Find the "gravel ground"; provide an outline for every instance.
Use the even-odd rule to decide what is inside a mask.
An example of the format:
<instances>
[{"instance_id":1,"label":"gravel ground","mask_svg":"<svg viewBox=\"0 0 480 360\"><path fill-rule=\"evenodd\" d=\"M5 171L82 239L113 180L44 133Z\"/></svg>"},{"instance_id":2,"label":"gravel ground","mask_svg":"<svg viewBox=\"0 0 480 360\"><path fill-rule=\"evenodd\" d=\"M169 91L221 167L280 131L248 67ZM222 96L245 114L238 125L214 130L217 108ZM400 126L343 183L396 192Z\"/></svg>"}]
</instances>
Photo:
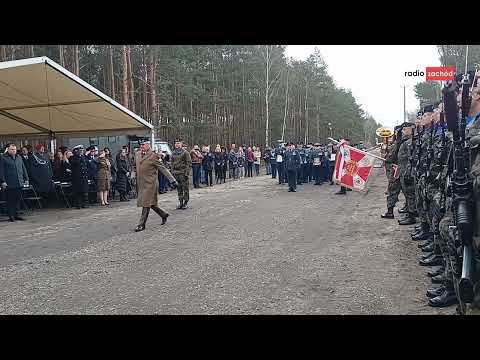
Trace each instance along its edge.
<instances>
[{"instance_id":1,"label":"gravel ground","mask_svg":"<svg viewBox=\"0 0 480 360\"><path fill-rule=\"evenodd\" d=\"M208 188L191 190L190 208L182 211L175 210L177 200L174 192L159 196L160 203L171 215L165 226L160 226L161 219L152 211L145 232L133 233L141 212L134 203L116 203L109 209L97 207L79 210L38 210L24 222L0 222L0 314L454 314L455 306L445 309L428 308L425 292L430 283L425 274L428 268L419 266L417 261L420 251L408 235L409 227L398 226L396 220L382 220L379 215L385 211L385 178L377 168L368 194L348 192L346 196L333 195L338 186L299 185L297 193L287 193L288 188L267 176L246 179Z\"/></svg>"}]
</instances>

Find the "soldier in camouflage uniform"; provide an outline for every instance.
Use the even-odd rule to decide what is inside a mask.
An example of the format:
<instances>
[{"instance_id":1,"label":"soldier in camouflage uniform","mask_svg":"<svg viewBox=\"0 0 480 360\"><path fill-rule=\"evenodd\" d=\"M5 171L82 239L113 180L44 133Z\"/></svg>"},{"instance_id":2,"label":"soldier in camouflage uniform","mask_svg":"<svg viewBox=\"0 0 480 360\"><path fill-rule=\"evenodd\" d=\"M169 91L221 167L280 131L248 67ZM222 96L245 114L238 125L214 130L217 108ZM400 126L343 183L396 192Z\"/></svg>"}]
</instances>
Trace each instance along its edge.
<instances>
[{"instance_id":1,"label":"soldier in camouflage uniform","mask_svg":"<svg viewBox=\"0 0 480 360\"><path fill-rule=\"evenodd\" d=\"M380 217L384 218L393 219L394 217L393 209L398 201L398 197L401 190L401 185L399 176L395 177L395 172L393 166L394 164L398 164L398 152L401 141L401 133L402 125L394 127L395 135L395 139L392 145L389 150L385 160L385 168L388 181L387 194L387 212Z\"/></svg>"},{"instance_id":2,"label":"soldier in camouflage uniform","mask_svg":"<svg viewBox=\"0 0 480 360\"><path fill-rule=\"evenodd\" d=\"M186 209L189 198L189 174L192 163L190 153L183 148L183 144L181 140L177 139L174 146L175 148L172 154L171 159L171 163L172 173L178 183L177 192L178 192L179 204L176 209Z\"/></svg>"},{"instance_id":3,"label":"soldier in camouflage uniform","mask_svg":"<svg viewBox=\"0 0 480 360\"><path fill-rule=\"evenodd\" d=\"M415 193L412 170L410 164L410 157L412 153L412 129L413 123L404 123L403 126L402 142L399 148L398 155L398 162L400 174L400 180L401 188L406 200L406 205L407 215L405 219L399 220L399 225L409 225L415 223L416 210Z\"/></svg>"}]
</instances>

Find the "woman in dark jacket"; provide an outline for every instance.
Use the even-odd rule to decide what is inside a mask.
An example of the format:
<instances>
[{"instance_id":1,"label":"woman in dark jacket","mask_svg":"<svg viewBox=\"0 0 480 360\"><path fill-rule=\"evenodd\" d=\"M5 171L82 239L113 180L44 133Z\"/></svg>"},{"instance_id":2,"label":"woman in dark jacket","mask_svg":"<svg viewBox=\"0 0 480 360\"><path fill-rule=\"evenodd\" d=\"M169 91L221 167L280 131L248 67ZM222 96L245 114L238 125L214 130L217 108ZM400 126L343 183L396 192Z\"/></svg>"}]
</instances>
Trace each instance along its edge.
<instances>
[{"instance_id":1,"label":"woman in dark jacket","mask_svg":"<svg viewBox=\"0 0 480 360\"><path fill-rule=\"evenodd\" d=\"M215 173L216 183L217 185L222 178L223 180L223 166L224 158L220 145L217 145L215 150L214 157L214 165Z\"/></svg>"},{"instance_id":2,"label":"woman in dark jacket","mask_svg":"<svg viewBox=\"0 0 480 360\"><path fill-rule=\"evenodd\" d=\"M74 194L75 203L77 208L78 209L87 207L86 202L88 191L88 166L87 159L84 153L84 147L80 145L74 148L73 150L74 155L70 159L71 168L72 172L72 190Z\"/></svg>"},{"instance_id":3,"label":"woman in dark jacket","mask_svg":"<svg viewBox=\"0 0 480 360\"><path fill-rule=\"evenodd\" d=\"M116 160L116 188L120 195L120 201L127 201L129 200L126 194L127 194L128 176L130 172L130 167L129 162L127 156L126 149L122 149L117 155Z\"/></svg>"},{"instance_id":4,"label":"woman in dark jacket","mask_svg":"<svg viewBox=\"0 0 480 360\"><path fill-rule=\"evenodd\" d=\"M221 147L221 153L223 157L223 163L222 161L223 167L222 177L224 184L226 181L226 176L228 169L228 154L225 147Z\"/></svg>"}]
</instances>

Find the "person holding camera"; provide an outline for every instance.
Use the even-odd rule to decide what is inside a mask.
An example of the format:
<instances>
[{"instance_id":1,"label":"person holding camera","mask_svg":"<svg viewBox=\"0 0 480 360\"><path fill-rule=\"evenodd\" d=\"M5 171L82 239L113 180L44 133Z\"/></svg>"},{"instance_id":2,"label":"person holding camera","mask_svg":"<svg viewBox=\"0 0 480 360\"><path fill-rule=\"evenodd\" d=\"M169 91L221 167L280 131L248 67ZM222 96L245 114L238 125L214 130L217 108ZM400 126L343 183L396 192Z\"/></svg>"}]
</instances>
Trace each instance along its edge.
<instances>
[{"instance_id":1,"label":"person holding camera","mask_svg":"<svg viewBox=\"0 0 480 360\"><path fill-rule=\"evenodd\" d=\"M0 156L0 186L2 191L5 191L5 195L8 215L10 223L16 220L25 220L17 213L21 200L21 191L24 186L28 186L29 182L28 173L21 156L17 154L17 149L15 144L9 144L5 154Z\"/></svg>"},{"instance_id":2,"label":"person holding camera","mask_svg":"<svg viewBox=\"0 0 480 360\"><path fill-rule=\"evenodd\" d=\"M203 157L202 153L201 153L198 145L195 145L190 153L193 175L193 184L194 188L200 188L201 167L202 165Z\"/></svg>"}]
</instances>

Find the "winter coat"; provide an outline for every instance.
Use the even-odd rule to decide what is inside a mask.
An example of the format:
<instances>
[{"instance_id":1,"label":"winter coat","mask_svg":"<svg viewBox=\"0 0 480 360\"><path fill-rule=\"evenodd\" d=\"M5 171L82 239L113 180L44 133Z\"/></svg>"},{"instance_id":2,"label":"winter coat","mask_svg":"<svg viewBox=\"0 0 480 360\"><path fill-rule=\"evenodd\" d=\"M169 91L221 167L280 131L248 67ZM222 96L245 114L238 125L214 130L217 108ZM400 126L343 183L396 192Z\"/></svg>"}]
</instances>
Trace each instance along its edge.
<instances>
[{"instance_id":1,"label":"winter coat","mask_svg":"<svg viewBox=\"0 0 480 360\"><path fill-rule=\"evenodd\" d=\"M6 182L9 189L18 189L23 188L24 182L29 181L27 170L19 154L13 157L8 154L0 155L0 184Z\"/></svg>"},{"instance_id":2,"label":"winter coat","mask_svg":"<svg viewBox=\"0 0 480 360\"><path fill-rule=\"evenodd\" d=\"M31 159L31 182L35 189L39 193L48 193L54 191L53 176L53 172L50 160L48 154L44 153L42 154L38 153L32 155Z\"/></svg>"},{"instance_id":3,"label":"winter coat","mask_svg":"<svg viewBox=\"0 0 480 360\"><path fill-rule=\"evenodd\" d=\"M87 170L88 175L88 179L92 180L96 178L97 174L97 167L98 162L97 158L94 157L89 155L89 156L86 157L87 162L87 166L88 172Z\"/></svg>"},{"instance_id":4,"label":"winter coat","mask_svg":"<svg viewBox=\"0 0 480 360\"><path fill-rule=\"evenodd\" d=\"M88 193L88 167L87 156L77 154L70 157L70 161L72 173L72 191L76 193Z\"/></svg>"},{"instance_id":5,"label":"winter coat","mask_svg":"<svg viewBox=\"0 0 480 360\"><path fill-rule=\"evenodd\" d=\"M70 182L71 180L71 173L72 175L71 169L71 165L69 162L62 160L56 169L55 167L54 170L54 175L53 179L56 181L65 182Z\"/></svg>"},{"instance_id":6,"label":"winter coat","mask_svg":"<svg viewBox=\"0 0 480 360\"><path fill-rule=\"evenodd\" d=\"M238 154L233 151L230 151L229 156L228 154L229 166L230 168L234 168L238 167Z\"/></svg>"},{"instance_id":7,"label":"winter coat","mask_svg":"<svg viewBox=\"0 0 480 360\"><path fill-rule=\"evenodd\" d=\"M159 154L152 152L150 149L146 154L142 156L142 152L138 151L136 155L137 184L138 190L137 207L147 207L156 206L158 203L158 170L171 182L175 182L175 178L173 176L164 166Z\"/></svg>"},{"instance_id":8,"label":"winter coat","mask_svg":"<svg viewBox=\"0 0 480 360\"><path fill-rule=\"evenodd\" d=\"M117 163L116 182L116 188L120 193L127 192L127 186L128 180L127 173L130 172L130 167L127 159L121 159L121 158L117 156L116 165Z\"/></svg>"},{"instance_id":9,"label":"winter coat","mask_svg":"<svg viewBox=\"0 0 480 360\"><path fill-rule=\"evenodd\" d=\"M207 171L213 170L214 161L214 157L213 153L209 152L207 153L205 153L203 159L202 163L202 167Z\"/></svg>"},{"instance_id":10,"label":"winter coat","mask_svg":"<svg viewBox=\"0 0 480 360\"><path fill-rule=\"evenodd\" d=\"M192 164L202 164L203 156L200 152L201 151L192 150L190 153L191 160Z\"/></svg>"},{"instance_id":11,"label":"winter coat","mask_svg":"<svg viewBox=\"0 0 480 360\"><path fill-rule=\"evenodd\" d=\"M111 176L111 165L109 160L105 157L101 158L98 158L97 163L97 174L96 179L99 180L108 180Z\"/></svg>"}]
</instances>

